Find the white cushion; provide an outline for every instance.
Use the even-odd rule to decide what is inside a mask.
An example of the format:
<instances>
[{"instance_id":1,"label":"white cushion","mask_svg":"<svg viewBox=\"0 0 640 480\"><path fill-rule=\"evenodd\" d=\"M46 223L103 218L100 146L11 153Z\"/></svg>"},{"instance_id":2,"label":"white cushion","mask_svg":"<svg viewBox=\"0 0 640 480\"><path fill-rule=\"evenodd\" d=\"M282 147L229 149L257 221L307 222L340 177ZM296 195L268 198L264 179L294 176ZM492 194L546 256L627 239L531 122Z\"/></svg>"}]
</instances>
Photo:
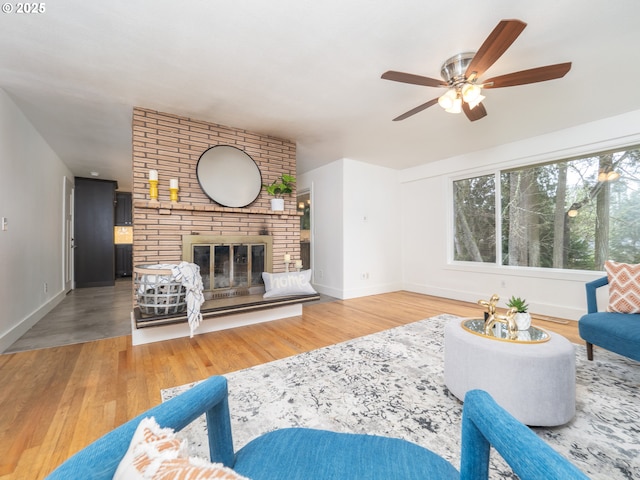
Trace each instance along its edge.
<instances>
[{"instance_id":1,"label":"white cushion","mask_svg":"<svg viewBox=\"0 0 640 480\"><path fill-rule=\"evenodd\" d=\"M313 288L310 283L312 271L310 269L298 272L278 273L274 274L266 272L262 274L265 286L265 291L264 298L270 298L282 296L303 295L313 294L317 293Z\"/></svg>"},{"instance_id":2,"label":"white cushion","mask_svg":"<svg viewBox=\"0 0 640 480\"><path fill-rule=\"evenodd\" d=\"M142 419L133 436L128 450L119 465L114 476L114 480L170 479L193 480L215 479L232 480L248 480L221 464L214 463L195 457L189 457L187 449L187 442L176 437L172 429L160 427L153 417Z\"/></svg>"}]
</instances>

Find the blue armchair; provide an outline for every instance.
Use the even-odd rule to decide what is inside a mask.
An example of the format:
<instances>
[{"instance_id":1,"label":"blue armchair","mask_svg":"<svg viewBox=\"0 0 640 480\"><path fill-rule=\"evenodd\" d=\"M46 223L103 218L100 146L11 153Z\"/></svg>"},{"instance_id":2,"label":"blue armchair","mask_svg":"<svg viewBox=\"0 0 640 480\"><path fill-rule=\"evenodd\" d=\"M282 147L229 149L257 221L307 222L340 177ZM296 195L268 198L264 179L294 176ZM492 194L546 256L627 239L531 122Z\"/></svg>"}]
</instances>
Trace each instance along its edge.
<instances>
[{"instance_id":1,"label":"blue armchair","mask_svg":"<svg viewBox=\"0 0 640 480\"><path fill-rule=\"evenodd\" d=\"M588 360L593 360L593 344L605 349L635 360L640 361L640 314L609 312L598 312L596 292L598 288L608 285L608 278L606 276L587 283L586 284L587 314L581 317L578 323L580 337L586 342L587 356Z\"/></svg>"},{"instance_id":2,"label":"blue armchair","mask_svg":"<svg viewBox=\"0 0 640 480\"><path fill-rule=\"evenodd\" d=\"M130 442L131 437L142 418L153 416L161 426L180 430L200 415L206 412L211 459L224 464L240 474L255 480L300 479L334 479L341 478L369 480L416 479L460 479L479 480L488 478L490 445L494 446L522 480L555 479L584 479L588 478L529 429L496 404L487 392L478 390L470 391L466 396L463 410L461 472L457 471L450 463L434 453L415 444L399 439L370 435L339 433L303 428L287 428L264 434L234 453L232 441L227 396L227 383L224 377L214 376L176 397L157 406L110 432L73 456L51 473L48 479L111 479Z\"/></svg>"}]
</instances>

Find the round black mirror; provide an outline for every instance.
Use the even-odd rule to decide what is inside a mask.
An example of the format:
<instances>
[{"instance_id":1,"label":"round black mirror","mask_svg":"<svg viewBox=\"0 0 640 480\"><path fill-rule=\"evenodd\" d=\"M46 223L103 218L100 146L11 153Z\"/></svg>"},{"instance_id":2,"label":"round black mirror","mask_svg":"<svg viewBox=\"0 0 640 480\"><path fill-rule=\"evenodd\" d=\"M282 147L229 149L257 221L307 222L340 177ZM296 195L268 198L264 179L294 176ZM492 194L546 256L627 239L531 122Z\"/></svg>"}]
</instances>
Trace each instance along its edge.
<instances>
[{"instance_id":1,"label":"round black mirror","mask_svg":"<svg viewBox=\"0 0 640 480\"><path fill-rule=\"evenodd\" d=\"M201 188L209 198L223 206L232 207L245 207L254 201L260 193L262 186L261 172L253 159L245 152L237 147L226 145L218 145L209 148L200 156L196 169L197 177Z\"/></svg>"}]
</instances>

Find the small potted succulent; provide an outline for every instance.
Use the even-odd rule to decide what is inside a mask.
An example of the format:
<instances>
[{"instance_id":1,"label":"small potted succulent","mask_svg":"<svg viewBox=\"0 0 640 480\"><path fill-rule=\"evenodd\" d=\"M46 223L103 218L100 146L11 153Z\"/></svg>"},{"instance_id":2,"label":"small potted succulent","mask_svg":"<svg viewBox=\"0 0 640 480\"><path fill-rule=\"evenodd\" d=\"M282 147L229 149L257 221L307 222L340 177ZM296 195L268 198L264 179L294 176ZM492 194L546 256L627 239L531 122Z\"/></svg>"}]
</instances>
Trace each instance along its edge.
<instances>
[{"instance_id":1,"label":"small potted succulent","mask_svg":"<svg viewBox=\"0 0 640 480\"><path fill-rule=\"evenodd\" d=\"M518 329L519 330L528 330L531 324L531 317L528 311L528 305L526 302L526 300L519 297L512 296L507 303L507 307L511 308L516 310L515 319Z\"/></svg>"},{"instance_id":2,"label":"small potted succulent","mask_svg":"<svg viewBox=\"0 0 640 480\"><path fill-rule=\"evenodd\" d=\"M281 197L286 194L291 194L293 191L293 185L296 181L296 178L288 174L283 174L269 185L265 184L262 184L268 194L274 197L271 201L271 207L273 211L284 211L284 199Z\"/></svg>"}]
</instances>

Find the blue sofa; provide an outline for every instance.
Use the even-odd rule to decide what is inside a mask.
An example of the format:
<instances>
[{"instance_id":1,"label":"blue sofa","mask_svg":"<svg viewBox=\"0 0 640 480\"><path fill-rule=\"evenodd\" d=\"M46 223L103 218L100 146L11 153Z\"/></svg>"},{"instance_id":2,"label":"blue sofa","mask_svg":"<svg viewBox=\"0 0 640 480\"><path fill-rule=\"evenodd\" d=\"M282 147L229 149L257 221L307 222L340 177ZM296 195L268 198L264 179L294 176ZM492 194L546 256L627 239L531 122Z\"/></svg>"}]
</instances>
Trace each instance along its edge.
<instances>
[{"instance_id":1,"label":"blue sofa","mask_svg":"<svg viewBox=\"0 0 640 480\"><path fill-rule=\"evenodd\" d=\"M634 314L610 312L598 312L596 293L598 288L608 285L608 280L606 276L586 283L587 314L581 317L578 323L580 337L586 342L588 360L593 360L593 344L600 347L640 362L640 314Z\"/></svg>"},{"instance_id":2,"label":"blue sofa","mask_svg":"<svg viewBox=\"0 0 640 480\"><path fill-rule=\"evenodd\" d=\"M288 428L267 433L253 440L235 453L233 446L227 396L227 380L221 376L214 376L172 399L157 406L110 432L73 456L57 468L47 479L111 479L127 449L138 424L144 417L154 417L159 425L178 431L206 412L211 459L232 468L238 473L254 480L296 480L333 479L366 480L457 479L480 480L488 478L490 446L494 446L521 480L558 479L567 480L588 478L529 429L496 404L487 392L476 390L470 391L465 398L462 425L462 447L460 472L447 461L429 450L404 440L372 435L341 433L301 428Z\"/></svg>"}]
</instances>

